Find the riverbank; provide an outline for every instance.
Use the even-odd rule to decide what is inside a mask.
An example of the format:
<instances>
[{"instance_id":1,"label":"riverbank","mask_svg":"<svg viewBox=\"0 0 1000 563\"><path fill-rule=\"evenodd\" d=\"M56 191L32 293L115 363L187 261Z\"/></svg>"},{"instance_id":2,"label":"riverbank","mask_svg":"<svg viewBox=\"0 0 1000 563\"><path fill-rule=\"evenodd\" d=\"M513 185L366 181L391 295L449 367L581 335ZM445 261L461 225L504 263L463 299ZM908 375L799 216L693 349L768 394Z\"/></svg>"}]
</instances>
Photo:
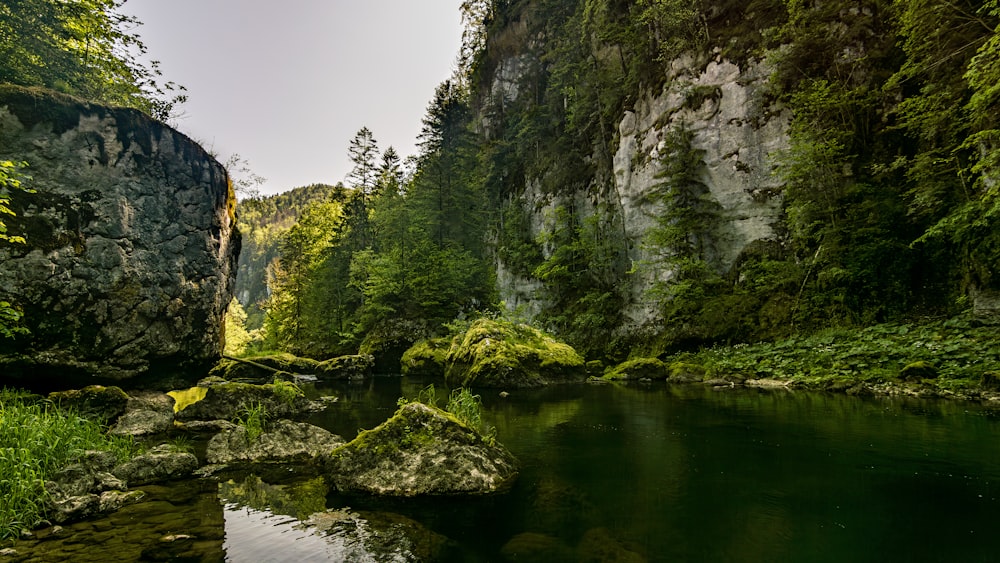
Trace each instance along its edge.
<instances>
[{"instance_id":1,"label":"riverbank","mask_svg":"<svg viewBox=\"0 0 1000 563\"><path fill-rule=\"evenodd\" d=\"M964 315L947 319L936 319L918 323L886 323L859 329L829 329L813 334L764 343L712 347L693 352L680 353L661 358L669 371L695 372L702 382L717 385L745 385L833 391L857 395L907 395L930 398L935 397L1000 403L1000 318Z\"/></svg>"}]
</instances>

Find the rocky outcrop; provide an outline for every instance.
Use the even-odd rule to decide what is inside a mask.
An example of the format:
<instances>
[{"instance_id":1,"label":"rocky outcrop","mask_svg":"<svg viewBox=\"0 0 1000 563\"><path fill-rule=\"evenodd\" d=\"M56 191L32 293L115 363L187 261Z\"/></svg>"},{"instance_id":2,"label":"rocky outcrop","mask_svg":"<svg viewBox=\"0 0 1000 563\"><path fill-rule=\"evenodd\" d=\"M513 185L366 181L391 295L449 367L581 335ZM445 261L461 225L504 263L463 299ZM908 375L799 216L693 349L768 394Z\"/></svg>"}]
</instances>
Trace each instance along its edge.
<instances>
[{"instance_id":1,"label":"rocky outcrop","mask_svg":"<svg viewBox=\"0 0 1000 563\"><path fill-rule=\"evenodd\" d=\"M321 428L305 423L298 423L284 419L276 422L260 435L252 439L245 426L237 426L230 430L219 433L209 441L206 453L206 460L212 464L226 464L285 463L308 462L320 454L328 452L346 443L343 439Z\"/></svg>"},{"instance_id":2,"label":"rocky outcrop","mask_svg":"<svg viewBox=\"0 0 1000 563\"><path fill-rule=\"evenodd\" d=\"M400 408L393 417L372 430L361 432L354 440L330 453L325 465L327 477L336 488L343 492L362 492L380 495L406 497L424 495L488 494L507 488L517 476L517 465L512 455L500 445L491 443L449 413L414 401Z\"/></svg>"},{"instance_id":3,"label":"rocky outcrop","mask_svg":"<svg viewBox=\"0 0 1000 563\"><path fill-rule=\"evenodd\" d=\"M42 90L0 86L0 158L27 162L32 193L15 193L10 206L17 215L5 219L11 232L25 236L26 244L0 244L0 298L22 308L30 335L0 342L0 373L23 386L66 388L82 383L130 380L130 384L167 388L211 365L221 355L223 314L231 298L240 239L234 224L234 197L224 167L188 137L134 110L104 107Z\"/></svg>"}]
</instances>

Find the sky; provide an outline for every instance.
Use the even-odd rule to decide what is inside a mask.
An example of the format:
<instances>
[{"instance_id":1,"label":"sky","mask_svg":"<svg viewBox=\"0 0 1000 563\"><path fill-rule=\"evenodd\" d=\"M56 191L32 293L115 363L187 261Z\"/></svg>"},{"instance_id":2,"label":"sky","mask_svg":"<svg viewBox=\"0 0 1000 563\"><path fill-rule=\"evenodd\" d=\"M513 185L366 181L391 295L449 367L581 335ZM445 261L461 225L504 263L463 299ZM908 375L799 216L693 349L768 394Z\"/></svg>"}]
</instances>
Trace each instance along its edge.
<instances>
[{"instance_id":1,"label":"sky","mask_svg":"<svg viewBox=\"0 0 1000 563\"><path fill-rule=\"evenodd\" d=\"M421 122L436 86L451 76L460 47L461 25L458 0L127 0L120 12L137 17L144 24L135 30L147 47L147 60L159 60L164 82L172 81L185 86L189 100L181 106L181 114L172 124L225 162L233 154L241 155L254 173L267 179L260 192L271 194L314 183L334 183L345 180L351 166L347 153L349 142L362 127L369 127L382 150L392 145L403 158L414 153Z\"/></svg>"}]
</instances>

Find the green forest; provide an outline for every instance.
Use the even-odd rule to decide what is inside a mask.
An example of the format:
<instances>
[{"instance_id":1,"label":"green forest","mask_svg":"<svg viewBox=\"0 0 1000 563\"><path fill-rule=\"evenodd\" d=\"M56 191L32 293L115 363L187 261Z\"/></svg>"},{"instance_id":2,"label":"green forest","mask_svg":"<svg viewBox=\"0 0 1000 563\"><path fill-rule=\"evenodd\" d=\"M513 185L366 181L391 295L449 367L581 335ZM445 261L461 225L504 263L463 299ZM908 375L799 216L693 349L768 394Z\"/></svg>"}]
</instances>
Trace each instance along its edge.
<instances>
[{"instance_id":1,"label":"green forest","mask_svg":"<svg viewBox=\"0 0 1000 563\"><path fill-rule=\"evenodd\" d=\"M419 154L404 165L391 147L381 150L373 132L363 128L349 144L353 170L345 187L298 209L298 221L273 242L281 257L269 269L270 298L245 304L267 312L249 328L259 328L256 347L319 356L355 351L399 353L420 338L447 333L449 323L481 315L525 318L500 301L495 277L497 264L540 284L544 307L530 319L594 359L620 361L631 355L654 355L718 343L756 342L832 327L856 327L959 314L1000 288L995 270L1000 254L997 194L1000 75L997 2L817 2L758 0L751 2L536 0L466 2L464 46L458 72L439 87L425 114ZM557 207L543 232L532 232L520 195L531 182L558 196L598 197L609 190L620 119L637 99L663 89L673 59L689 53L716 53L739 64L767 60L770 68L767 97L775 111L790 110L789 147L777 157L783 221L776 239L748 248L731 268L721 272L708 251L718 204L707 199L699 155L683 127L671 130L660 153L659 195L667 210L644 241L628 241L621 235L622 211L606 205L589 215L571 205ZM663 322L631 331L622 315L636 268L669 269L677 275L647 292ZM504 58L521 57L516 99L506 99L493 91L499 65ZM255 241L268 226L257 221L257 207L278 201L265 197L241 202L245 236ZM629 244L657 249L653 263L630 264ZM716 95L691 91L692 98Z\"/></svg>"},{"instance_id":2,"label":"green forest","mask_svg":"<svg viewBox=\"0 0 1000 563\"><path fill-rule=\"evenodd\" d=\"M359 351L393 358L422 338L443 335L470 319L487 316L526 320L566 340L589 359L618 362L633 356L655 356L720 343L757 342L825 329L953 316L995 299L1000 283L994 271L1000 257L998 163L1000 75L1000 5L995 0L946 3L917 0L851 2L643 0L469 0L462 3L463 44L454 75L438 87L426 110L417 155L404 159L391 147L380 147L376 133L363 127L349 143L351 174L341 186L315 185L274 197L244 196L238 212L246 243L241 282L231 320L231 351L281 350L318 358ZM606 198L614 186L613 155L621 140L618 124L637 102L669 86L671 65L682 55L708 61L707 54L743 65L767 62L767 107L790 116L787 149L776 155L780 188L766 197L780 198L782 219L774 238L748 247L731 267L721 268L711 252L720 205L707 196L702 158L683 125L667 131L658 155L657 196L664 211L643 241L624 237L625 213ZM110 104L133 107L167 121L185 99L183 87L162 80L157 66L139 63L145 49L118 0L63 3L26 0L0 6L0 82L44 87ZM528 311L505 302L496 280L500 269L537 285L537 308ZM30 174L31 163L4 162L0 205L9 201ZM547 211L540 230L522 199L528 185L562 203ZM658 321L637 327L621 313L638 299L652 304ZM496 92L504 61L518 60L514 97ZM636 272L653 270L672 274L638 297L633 289ZM17 328L17 305L3 302L4 332ZM708 88L685 93L693 105L721 94ZM631 258L639 245L657 258L637 263ZM568 203L576 198L600 202L588 208ZM18 233L0 232L12 244Z\"/></svg>"}]
</instances>

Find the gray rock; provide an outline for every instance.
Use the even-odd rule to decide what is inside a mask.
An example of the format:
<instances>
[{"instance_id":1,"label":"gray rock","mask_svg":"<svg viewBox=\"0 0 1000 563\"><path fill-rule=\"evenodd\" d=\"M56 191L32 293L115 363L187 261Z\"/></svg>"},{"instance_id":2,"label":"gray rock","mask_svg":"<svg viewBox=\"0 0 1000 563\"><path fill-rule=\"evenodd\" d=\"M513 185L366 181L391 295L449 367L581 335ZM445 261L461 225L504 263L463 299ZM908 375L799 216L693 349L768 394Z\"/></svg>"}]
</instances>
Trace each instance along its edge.
<instances>
[{"instance_id":1,"label":"gray rock","mask_svg":"<svg viewBox=\"0 0 1000 563\"><path fill-rule=\"evenodd\" d=\"M354 440L330 453L325 465L327 478L342 492L357 491L380 495L399 496L470 494L485 494L504 490L512 484L517 475L517 462L502 445L489 443L479 433L460 422L453 415L421 403L409 403L398 410L393 417L372 430L362 432Z\"/></svg>"},{"instance_id":2,"label":"gray rock","mask_svg":"<svg viewBox=\"0 0 1000 563\"><path fill-rule=\"evenodd\" d=\"M269 462L303 462L311 460L320 454L329 452L345 443L343 439L321 428L305 423L298 423L288 420L279 420L268 428L266 432L251 441L245 427L241 426L219 433L210 440L207 447L206 460L213 464L229 464Z\"/></svg>"},{"instance_id":3,"label":"gray rock","mask_svg":"<svg viewBox=\"0 0 1000 563\"><path fill-rule=\"evenodd\" d=\"M373 374L375 359L372 354L360 354L336 357L321 362L317 365L315 374L319 380L351 380L362 379Z\"/></svg>"},{"instance_id":4,"label":"gray rock","mask_svg":"<svg viewBox=\"0 0 1000 563\"><path fill-rule=\"evenodd\" d=\"M198 461L194 454L175 451L168 446L160 446L144 454L136 457L129 461L115 466L111 472L115 476L127 482L129 486L136 486L161 481L183 478L191 475L198 467Z\"/></svg>"},{"instance_id":5,"label":"gray rock","mask_svg":"<svg viewBox=\"0 0 1000 563\"><path fill-rule=\"evenodd\" d=\"M0 155L15 161L28 161L33 193L16 193L10 204L16 215L5 219L11 232L25 235L26 244L0 247L0 284L7 299L22 307L30 336L0 342L0 370L6 379L66 389L81 383L129 380L165 389L207 367L222 353L222 317L231 297L240 242L233 211L235 201L224 166L186 136L132 109L102 107L44 90L0 86Z\"/></svg>"},{"instance_id":6,"label":"gray rock","mask_svg":"<svg viewBox=\"0 0 1000 563\"><path fill-rule=\"evenodd\" d=\"M109 432L113 435L124 436L145 436L166 433L172 430L174 425L174 399L166 394L154 392L140 392L130 396L125 412Z\"/></svg>"}]
</instances>

